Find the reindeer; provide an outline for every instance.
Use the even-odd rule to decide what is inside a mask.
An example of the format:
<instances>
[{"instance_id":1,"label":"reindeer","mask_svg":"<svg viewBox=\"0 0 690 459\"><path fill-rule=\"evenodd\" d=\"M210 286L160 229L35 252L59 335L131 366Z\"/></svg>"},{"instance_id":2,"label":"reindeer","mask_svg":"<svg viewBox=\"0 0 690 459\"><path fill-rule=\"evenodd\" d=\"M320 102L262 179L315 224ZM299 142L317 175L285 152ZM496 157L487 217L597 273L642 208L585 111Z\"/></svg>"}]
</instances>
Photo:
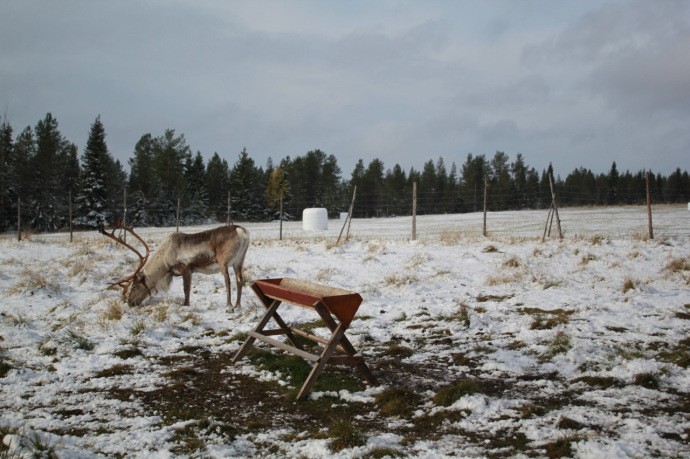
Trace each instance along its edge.
<instances>
[{"instance_id":1,"label":"reindeer","mask_svg":"<svg viewBox=\"0 0 690 459\"><path fill-rule=\"evenodd\" d=\"M134 232L133 227L116 226L110 233L102 227L98 228L100 232L135 252L141 261L134 273L110 284L123 288L129 306L137 306L148 297L162 291L167 291L174 276L182 276L185 297L184 305L189 305L192 273L197 272L206 274L223 273L227 294L227 311L231 312L240 307L242 288L242 269L245 255L249 245L249 235L247 230L239 226L225 226L193 234L176 232L167 236L149 260L150 250L145 242ZM124 230L134 236L146 249L146 256L142 254L120 236L115 236L116 229ZM228 269L230 265L234 269L237 288L236 306L231 306L231 283Z\"/></svg>"}]
</instances>

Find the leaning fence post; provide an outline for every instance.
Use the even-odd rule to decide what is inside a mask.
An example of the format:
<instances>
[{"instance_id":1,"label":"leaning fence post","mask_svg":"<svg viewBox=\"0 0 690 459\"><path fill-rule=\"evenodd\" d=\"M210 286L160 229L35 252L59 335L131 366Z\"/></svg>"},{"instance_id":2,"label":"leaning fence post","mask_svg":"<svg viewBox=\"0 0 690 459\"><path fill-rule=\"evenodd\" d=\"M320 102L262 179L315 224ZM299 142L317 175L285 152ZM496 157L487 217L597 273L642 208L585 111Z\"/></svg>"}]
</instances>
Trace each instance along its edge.
<instances>
[{"instance_id":1,"label":"leaning fence post","mask_svg":"<svg viewBox=\"0 0 690 459\"><path fill-rule=\"evenodd\" d=\"M348 215L342 227L335 245L339 244L341 238L346 225L348 229L346 235L345 240L349 240L349 230L352 217L354 204L356 196L357 187L355 184L353 191L353 195L351 203L349 208Z\"/></svg>"},{"instance_id":2,"label":"leaning fence post","mask_svg":"<svg viewBox=\"0 0 690 459\"><path fill-rule=\"evenodd\" d=\"M552 204L554 212L552 218L555 216L558 230L559 234L559 239L563 239L560 221L557 204L556 195L554 188L552 177L552 174L549 174L549 183L551 191L552 199Z\"/></svg>"},{"instance_id":3,"label":"leaning fence post","mask_svg":"<svg viewBox=\"0 0 690 459\"><path fill-rule=\"evenodd\" d=\"M651 202L650 181L650 175L648 171L646 174L646 196L647 202L648 224L648 231L649 239L654 239L653 231L652 216Z\"/></svg>"}]
</instances>

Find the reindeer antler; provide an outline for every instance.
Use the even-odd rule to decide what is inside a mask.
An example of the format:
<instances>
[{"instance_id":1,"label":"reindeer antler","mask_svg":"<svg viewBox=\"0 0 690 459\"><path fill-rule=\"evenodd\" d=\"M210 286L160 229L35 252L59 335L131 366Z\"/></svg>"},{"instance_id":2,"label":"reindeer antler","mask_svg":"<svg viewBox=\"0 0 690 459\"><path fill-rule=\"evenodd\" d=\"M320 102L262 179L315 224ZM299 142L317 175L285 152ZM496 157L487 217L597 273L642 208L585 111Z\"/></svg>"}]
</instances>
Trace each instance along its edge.
<instances>
[{"instance_id":1,"label":"reindeer antler","mask_svg":"<svg viewBox=\"0 0 690 459\"><path fill-rule=\"evenodd\" d=\"M148 246L140 236L134 232L133 226L128 227L123 225L120 223L116 223L115 226L111 232L105 230L104 225L99 226L98 231L102 234L112 239L133 251L139 258L139 265L133 274L124 277L114 282L109 283L111 287L120 286L126 294L136 276L143 268L147 261L150 254L150 250ZM136 249L133 246L126 242L122 236L114 236L117 229L128 232L140 242L144 247L146 251L146 255L143 255Z\"/></svg>"}]
</instances>

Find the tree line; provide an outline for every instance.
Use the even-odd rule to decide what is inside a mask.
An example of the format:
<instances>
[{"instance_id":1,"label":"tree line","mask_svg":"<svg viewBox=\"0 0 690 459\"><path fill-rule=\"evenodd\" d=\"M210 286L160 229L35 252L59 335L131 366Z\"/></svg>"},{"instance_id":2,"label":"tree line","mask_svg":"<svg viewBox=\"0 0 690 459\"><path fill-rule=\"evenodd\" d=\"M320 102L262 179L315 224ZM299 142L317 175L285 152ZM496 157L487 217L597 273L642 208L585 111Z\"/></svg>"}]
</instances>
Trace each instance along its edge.
<instances>
[{"instance_id":1,"label":"tree line","mask_svg":"<svg viewBox=\"0 0 690 459\"><path fill-rule=\"evenodd\" d=\"M230 207L232 219L243 221L265 221L279 218L281 208L285 219L300 219L302 210L309 207L325 207L333 217L347 210L356 188L355 218L410 215L412 203L412 184L416 182L417 214L474 212L484 208L485 186L488 209L493 211L548 208L552 202L548 176L553 178L560 206L640 204L644 202L646 177L650 174L653 203L690 202L690 180L687 172L678 168L668 176L648 171L620 173L615 162L607 173L595 174L587 168L577 168L564 179L554 175L552 164L540 172L526 164L521 153L512 161L504 152L498 151L492 156L468 154L458 167L454 161L448 166L442 157L425 162L421 170L404 170L398 163L387 169L382 161L375 159L366 165L360 158L349 177L344 177L336 157L317 149L293 158L288 156L276 163L270 158L264 167L257 165L244 148L232 165L215 152L207 162L200 152L193 153L184 136L170 129L159 136L144 134L136 144L128 162L129 172L109 153L105 129L99 115L91 125L87 142L82 152L60 133L57 120L49 112L44 119L16 134L7 119L0 122L0 231L16 230L18 213L24 216L22 225L37 231L55 231L68 227L71 208L73 225L89 228L121 219L126 215L127 223L142 226L173 226L178 220L183 225L226 221Z\"/></svg>"}]
</instances>

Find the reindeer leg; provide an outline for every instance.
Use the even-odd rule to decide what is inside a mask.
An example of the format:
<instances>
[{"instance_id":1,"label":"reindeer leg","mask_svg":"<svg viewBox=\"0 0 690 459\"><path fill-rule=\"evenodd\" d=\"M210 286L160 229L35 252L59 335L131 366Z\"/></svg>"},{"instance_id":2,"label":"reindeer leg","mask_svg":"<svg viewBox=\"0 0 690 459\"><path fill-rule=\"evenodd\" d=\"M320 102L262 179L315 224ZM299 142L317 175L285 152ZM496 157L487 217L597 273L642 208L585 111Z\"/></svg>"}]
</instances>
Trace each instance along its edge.
<instances>
[{"instance_id":1,"label":"reindeer leg","mask_svg":"<svg viewBox=\"0 0 690 459\"><path fill-rule=\"evenodd\" d=\"M235 307L232 307L231 296L231 282L229 276L228 267L222 263L221 267L221 271L224 277L225 284L226 288L226 312L233 312Z\"/></svg>"},{"instance_id":2,"label":"reindeer leg","mask_svg":"<svg viewBox=\"0 0 690 459\"><path fill-rule=\"evenodd\" d=\"M243 282L242 277L242 263L233 265L233 270L234 270L237 288L237 292L236 307L238 310L241 306L241 298Z\"/></svg>"},{"instance_id":3,"label":"reindeer leg","mask_svg":"<svg viewBox=\"0 0 690 459\"><path fill-rule=\"evenodd\" d=\"M192 272L188 267L184 267L181 271L181 274L183 279L184 297L185 295L184 303L185 307L190 305L190 296L191 286Z\"/></svg>"}]
</instances>

